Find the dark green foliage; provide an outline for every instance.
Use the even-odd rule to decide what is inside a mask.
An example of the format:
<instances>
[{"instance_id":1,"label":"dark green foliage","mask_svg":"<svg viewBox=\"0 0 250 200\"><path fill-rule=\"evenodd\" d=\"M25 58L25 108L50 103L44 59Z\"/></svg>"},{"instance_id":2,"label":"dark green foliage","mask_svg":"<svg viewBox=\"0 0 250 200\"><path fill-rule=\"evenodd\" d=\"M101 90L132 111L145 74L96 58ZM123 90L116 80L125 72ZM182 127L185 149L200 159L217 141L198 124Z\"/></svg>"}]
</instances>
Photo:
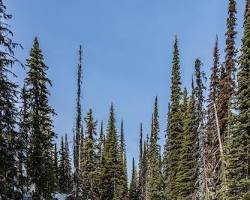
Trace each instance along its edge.
<instances>
[{"instance_id":1,"label":"dark green foliage","mask_svg":"<svg viewBox=\"0 0 250 200\"><path fill-rule=\"evenodd\" d=\"M71 161L69 155L69 149L68 145L67 134L65 134L65 138L62 137L61 142L60 156L60 160L58 168L58 175L59 191L63 193L71 193L71 192L73 188L72 184L71 167Z\"/></svg>"},{"instance_id":2,"label":"dark green foliage","mask_svg":"<svg viewBox=\"0 0 250 200\"><path fill-rule=\"evenodd\" d=\"M238 107L239 113L237 117L237 123L236 127L230 134L229 140L231 140L227 142L228 147L226 157L226 187L225 198L229 200L245 200L250 198L250 145L250 101L250 56L249 52L250 48L250 2L246 0L246 8L244 28L244 33L243 37L242 42L241 54L239 62L238 84L237 97Z\"/></svg>"},{"instance_id":3,"label":"dark green foliage","mask_svg":"<svg viewBox=\"0 0 250 200\"><path fill-rule=\"evenodd\" d=\"M205 103L205 75L202 71L202 63L199 59L195 59L195 81L192 80L192 92L189 97L186 87L182 92L181 81L179 48L177 37L175 38L172 63L171 86L171 95L168 107L166 135L166 144L164 145L163 160L159 143L160 129L157 97L155 98L154 111L152 117L150 139L143 140L143 134L142 123L140 127L139 156L138 172L133 158L132 174L130 183L128 188L127 159L123 120L119 134L116 128L116 123L113 105L111 105L106 135L103 129L103 122L101 122L100 135L96 135L97 122L94 118L92 109L88 112L83 124L81 99L82 79L82 64L83 54L81 45L79 51L79 62L77 67L76 110L73 141L73 163L71 163L69 144L66 134L62 140L59 152L54 141L55 136L52 117L56 114L49 103L51 81L47 76L48 68L44 61L43 55L36 37L27 62L27 75L18 101L18 86L13 80L16 76L12 71L11 67L20 62L15 58L14 49L20 45L12 41L13 34L7 21L13 17L6 13L4 1L0 0L0 200L20 199L27 194L31 194L33 200L52 200L53 193L57 192L69 194L70 198L78 200L204 200L250 200L250 192L250 82L250 0L246 0L246 5L244 15L244 31L240 57L237 61L236 36L236 0L228 0L228 10L226 39L225 62L220 66L219 56L218 37L216 41L213 54L213 64L211 71L208 101ZM236 81L236 68L237 64L239 68ZM74 163L74 170L70 167Z\"/></svg>"},{"instance_id":4,"label":"dark green foliage","mask_svg":"<svg viewBox=\"0 0 250 200\"><path fill-rule=\"evenodd\" d=\"M147 168L147 155L145 158L145 154L147 154L147 150L146 147L144 150L143 141L143 131L142 122L140 125L140 133L139 150L139 170L138 185L138 189L139 199L145 199L146 184L147 172L146 174Z\"/></svg>"},{"instance_id":5,"label":"dark green foliage","mask_svg":"<svg viewBox=\"0 0 250 200\"><path fill-rule=\"evenodd\" d=\"M205 165L204 167L205 157L205 114L204 103L205 99L204 94L204 90L206 89L205 85L204 80L206 80L204 72L201 71L202 62L198 59L196 59L195 64L195 94L195 107L196 123L198 139L198 169L198 196L200 199L204 199L206 184Z\"/></svg>"},{"instance_id":6,"label":"dark green foliage","mask_svg":"<svg viewBox=\"0 0 250 200\"><path fill-rule=\"evenodd\" d=\"M54 144L54 161L53 159L54 163L55 174L55 178L56 190L60 189L59 188L59 171L58 166L59 168L58 159L58 153L57 146L58 145Z\"/></svg>"},{"instance_id":7,"label":"dark green foliage","mask_svg":"<svg viewBox=\"0 0 250 200\"><path fill-rule=\"evenodd\" d=\"M211 73L209 91L207 110L206 136L205 139L205 161L207 184L206 197L210 199L214 199L219 198L219 192L221 184L220 176L221 156L220 158L219 144L217 128L216 123L216 119L215 115L216 115L214 107L215 105L217 108L220 86L219 82L220 80L219 52L218 43L218 37L216 37L216 40L213 55L213 65L211 69Z\"/></svg>"},{"instance_id":8,"label":"dark green foliage","mask_svg":"<svg viewBox=\"0 0 250 200\"><path fill-rule=\"evenodd\" d=\"M80 156L81 142L81 140L83 144L83 137L80 136L83 134L82 117L81 97L82 75L82 48L80 44L79 53L79 62L77 68L77 88L76 107L76 115L75 128L74 155L74 165L75 169L74 176L74 195L76 199L79 199L80 185Z\"/></svg>"},{"instance_id":9,"label":"dark green foliage","mask_svg":"<svg viewBox=\"0 0 250 200\"><path fill-rule=\"evenodd\" d=\"M134 159L133 157L132 168L132 173L130 185L129 190L129 198L127 199L132 200L139 200L139 194L137 188L138 187L137 184L138 186L137 179L137 173Z\"/></svg>"},{"instance_id":10,"label":"dark green foliage","mask_svg":"<svg viewBox=\"0 0 250 200\"><path fill-rule=\"evenodd\" d=\"M183 200L194 199L196 195L196 186L195 188L196 180L196 167L197 169L196 160L197 160L194 155L195 152L193 151L195 144L196 146L196 141L192 139L193 125L192 116L194 111L192 99L190 100L189 100L187 91L188 90L184 89L183 96L183 101L182 105L183 113L183 134L181 138L180 159L180 160L177 173L177 187L179 192L177 198L178 199Z\"/></svg>"},{"instance_id":11,"label":"dark green foliage","mask_svg":"<svg viewBox=\"0 0 250 200\"><path fill-rule=\"evenodd\" d=\"M170 114L170 104L168 104L167 122L167 126L166 133L165 137L166 141L164 145L163 159L162 164L163 179L164 183L164 187L166 187L165 191L164 192L164 196L167 200L168 198L166 192L168 188L166 186L170 185L169 184L169 180L168 177L169 179L168 169L169 171L168 166L168 158L169 160L168 155L169 155L168 152L169 152L168 145L168 138L169 130Z\"/></svg>"},{"instance_id":12,"label":"dark green foliage","mask_svg":"<svg viewBox=\"0 0 250 200\"><path fill-rule=\"evenodd\" d=\"M30 142L28 156L28 173L31 179L31 181L35 186L35 191L33 195L34 199L40 199L42 198L51 199L51 194L55 189L55 173L53 161L53 150L54 146L53 143L54 135L52 117L54 114L54 110L50 107L48 102L49 92L47 86L51 86L51 81L48 79L46 71L49 69L44 62L42 52L39 46L38 38L35 38L34 41L33 46L30 53L30 57L27 61L27 65L28 71L27 76L25 82L27 89L28 100L28 104L30 135Z\"/></svg>"},{"instance_id":13,"label":"dark green foliage","mask_svg":"<svg viewBox=\"0 0 250 200\"><path fill-rule=\"evenodd\" d=\"M64 139L62 136L61 141L60 156L60 160L58 168L58 179L59 187L59 191L63 193L66 192L65 182L66 180L65 176L66 172L66 168L65 164L66 166L65 159L66 159L65 152L65 148Z\"/></svg>"},{"instance_id":14,"label":"dark green foliage","mask_svg":"<svg viewBox=\"0 0 250 200\"><path fill-rule=\"evenodd\" d=\"M158 110L158 101L156 96L155 101L152 128L151 132L149 149L148 172L148 195L148 199L152 200L163 199L163 182L161 168L160 151L160 147L158 143L159 131L159 124L158 117L159 119Z\"/></svg>"},{"instance_id":15,"label":"dark green foliage","mask_svg":"<svg viewBox=\"0 0 250 200\"><path fill-rule=\"evenodd\" d=\"M142 123L140 126L140 144L139 165L138 190L139 199L141 200L145 200L147 195L148 177L148 142L145 142L145 140L143 144L143 132Z\"/></svg>"},{"instance_id":16,"label":"dark green foliage","mask_svg":"<svg viewBox=\"0 0 250 200\"><path fill-rule=\"evenodd\" d=\"M98 165L97 148L96 133L96 129L97 121L94 120L93 113L91 109L90 109L85 119L86 126L85 137L83 146L83 150L81 151L80 162L80 168L81 188L82 192L81 197L83 199L90 200L88 199L94 200L96 196L99 196L98 193L97 170L96 166Z\"/></svg>"},{"instance_id":17,"label":"dark green foliage","mask_svg":"<svg viewBox=\"0 0 250 200\"><path fill-rule=\"evenodd\" d=\"M107 135L105 141L103 156L102 163L102 172L101 183L102 187L100 188L101 190L101 199L103 200L122 199L122 198L119 193L119 190L116 189L120 187L120 179L119 181L120 173L119 168L120 164L119 145L118 140L117 131L115 123L115 118L113 105L111 105L110 112L109 121L108 119Z\"/></svg>"},{"instance_id":18,"label":"dark green foliage","mask_svg":"<svg viewBox=\"0 0 250 200\"><path fill-rule=\"evenodd\" d=\"M17 86L12 80L13 76L15 79L16 75L12 71L11 67L18 61L15 57L14 52L15 48L20 45L12 41L13 34L8 24L8 20L10 20L13 16L7 13L5 4L3 0L0 0L0 27L1 25L0 34L0 150L1 148L0 157L1 162L0 167L0 198L7 199L7 198L14 199L15 197L14 187L19 187L16 182L17 174L17 164L15 159L17 138L16 139L17 134L16 132L17 118L18 114L16 106L17 98Z\"/></svg>"},{"instance_id":19,"label":"dark green foliage","mask_svg":"<svg viewBox=\"0 0 250 200\"><path fill-rule=\"evenodd\" d=\"M123 121L122 119L121 124L120 138L119 151L119 170L120 174L119 178L120 180L119 187L117 187L118 193L119 198L123 197L123 200L126 200L128 196L128 184L127 169L127 165L126 148L125 144L124 131Z\"/></svg>"},{"instance_id":20,"label":"dark green foliage","mask_svg":"<svg viewBox=\"0 0 250 200\"><path fill-rule=\"evenodd\" d=\"M99 138L98 143L97 151L98 163L99 166L97 167L101 167L102 155L103 155L104 143L104 139L105 135L104 137L103 125L103 121L101 121L101 125Z\"/></svg>"},{"instance_id":21,"label":"dark green foliage","mask_svg":"<svg viewBox=\"0 0 250 200\"><path fill-rule=\"evenodd\" d=\"M165 175L165 183L168 183L165 187L165 198L168 199L175 200L178 195L177 182L177 176L178 168L175 166L178 166L180 161L180 150L181 146L180 142L180 138L183 132L183 125L180 99L181 101L181 87L180 64L178 44L177 37L174 43L174 48L172 65L171 90L171 95L170 108L168 125L167 146L167 154L166 156L167 160L165 161L167 164L167 178Z\"/></svg>"},{"instance_id":22,"label":"dark green foliage","mask_svg":"<svg viewBox=\"0 0 250 200\"><path fill-rule=\"evenodd\" d=\"M22 103L20 111L20 117L19 132L17 142L17 150L18 154L17 154L19 162L18 163L18 188L20 188L22 194L23 194L28 191L27 190L29 184L29 180L26 173L25 174L25 169L27 169L27 154L29 137L28 132L29 134L29 123L28 110L26 89L25 84L22 89L21 94Z\"/></svg>"},{"instance_id":23,"label":"dark green foliage","mask_svg":"<svg viewBox=\"0 0 250 200\"><path fill-rule=\"evenodd\" d=\"M229 117L230 113L230 109L233 98L235 94L235 81L236 61L237 63L236 57L237 51L235 45L235 38L237 33L236 30L236 1L234 0L229 0L228 10L227 27L226 38L225 59L224 68L225 68L221 75L220 85L221 85L219 96L218 109L218 114L219 118L222 141L224 142L224 140L227 134L227 126L228 122L227 121Z\"/></svg>"}]
</instances>

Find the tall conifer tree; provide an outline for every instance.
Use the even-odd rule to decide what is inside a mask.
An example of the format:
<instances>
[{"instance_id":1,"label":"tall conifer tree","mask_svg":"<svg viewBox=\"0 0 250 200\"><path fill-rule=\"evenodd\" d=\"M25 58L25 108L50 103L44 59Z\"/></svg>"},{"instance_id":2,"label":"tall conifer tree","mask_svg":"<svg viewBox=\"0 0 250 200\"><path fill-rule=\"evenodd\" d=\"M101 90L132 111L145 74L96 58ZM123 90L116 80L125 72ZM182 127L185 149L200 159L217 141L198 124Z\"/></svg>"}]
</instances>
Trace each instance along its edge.
<instances>
[{"instance_id":1,"label":"tall conifer tree","mask_svg":"<svg viewBox=\"0 0 250 200\"><path fill-rule=\"evenodd\" d=\"M96 168L98 164L97 149L96 133L96 129L97 121L94 120L92 109L90 109L85 119L86 127L85 138L84 143L83 150L81 153L81 159L80 161L82 189L82 198L87 200L89 199L94 200L96 195L98 188L95 188L98 186L97 181L97 173Z\"/></svg>"},{"instance_id":2,"label":"tall conifer tree","mask_svg":"<svg viewBox=\"0 0 250 200\"><path fill-rule=\"evenodd\" d=\"M27 88L28 102L28 109L30 121L30 138L28 165L28 172L32 182L35 186L35 190L33 196L34 199L52 199L51 194L55 189L55 173L53 161L53 147L54 149L53 140L55 135L53 129L53 124L52 117L55 113L51 106L49 105L48 98L50 94L47 87L51 85L51 81L47 76L47 72L48 68L44 62L43 55L39 45L38 39L36 37L34 40L33 46L30 53L30 57L27 61L27 65L28 71L27 76L25 82Z\"/></svg>"},{"instance_id":3,"label":"tall conifer tree","mask_svg":"<svg viewBox=\"0 0 250 200\"><path fill-rule=\"evenodd\" d=\"M74 153L74 166L75 170L74 175L74 188L75 198L78 200L79 200L80 180L79 173L80 175L80 157L81 143L81 139L83 142L83 138L81 138L81 133L83 133L82 120L82 112L81 99L82 79L82 54L82 47L80 44L79 53L79 62L77 68L77 91L76 104L76 108L75 135L75 141L74 148L75 146Z\"/></svg>"},{"instance_id":4,"label":"tall conifer tree","mask_svg":"<svg viewBox=\"0 0 250 200\"><path fill-rule=\"evenodd\" d=\"M133 157L132 166L132 173L130 185L129 190L129 200L139 200L139 197L137 187L138 186L137 183L137 173L134 159Z\"/></svg>"},{"instance_id":5,"label":"tall conifer tree","mask_svg":"<svg viewBox=\"0 0 250 200\"><path fill-rule=\"evenodd\" d=\"M160 152L160 147L158 143L159 135L159 126L158 101L156 96L155 101L154 108L153 121L151 133L149 149L149 159L148 178L149 176L148 183L148 199L151 200L163 199L163 183L161 167Z\"/></svg>"},{"instance_id":6,"label":"tall conifer tree","mask_svg":"<svg viewBox=\"0 0 250 200\"><path fill-rule=\"evenodd\" d=\"M168 178L167 184L165 188L165 198L168 199L175 200L178 195L177 184L177 174L178 168L175 166L178 166L180 161L180 138L183 132L182 124L183 124L182 120L181 105L180 101L181 99L181 84L180 67L180 63L178 43L177 36L174 43L173 59L172 64L171 91L171 95L170 108L168 128L167 155L167 172Z\"/></svg>"},{"instance_id":7,"label":"tall conifer tree","mask_svg":"<svg viewBox=\"0 0 250 200\"><path fill-rule=\"evenodd\" d=\"M113 104L112 103L110 110L109 121L108 119L107 135L105 141L103 156L102 163L102 169L101 186L102 184L101 191L101 199L104 200L108 200L116 198L118 199L117 193L117 189L119 186L119 172L118 174L119 168L119 148L116 125L115 124L115 116Z\"/></svg>"},{"instance_id":8,"label":"tall conifer tree","mask_svg":"<svg viewBox=\"0 0 250 200\"><path fill-rule=\"evenodd\" d=\"M6 9L5 2L2 0L0 2L0 27L1 25L0 34L0 99L0 147L1 151L0 156L1 163L0 168L0 198L6 199L10 198L11 199L15 199L15 193L14 188L18 186L16 184L17 172L17 164L15 159L16 149L16 131L15 129L18 121L17 118L17 110L16 106L17 98L17 84L11 79L17 77L12 71L11 67L18 61L15 57L14 52L15 48L20 45L12 41L13 33L10 29L8 22L12 17L12 15L8 14Z\"/></svg>"},{"instance_id":9,"label":"tall conifer tree","mask_svg":"<svg viewBox=\"0 0 250 200\"><path fill-rule=\"evenodd\" d=\"M239 62L238 84L237 93L237 100L239 113L237 117L237 125L235 130L230 133L227 144L228 145L226 157L226 184L225 199L232 200L245 200L250 198L250 132L250 95L250 56L249 52L250 46L250 2L247 0L246 3L245 19L244 28L244 32L242 41L241 54Z\"/></svg>"},{"instance_id":10,"label":"tall conifer tree","mask_svg":"<svg viewBox=\"0 0 250 200\"><path fill-rule=\"evenodd\" d=\"M230 110L232 101L235 94L235 80L236 62L236 57L237 51L235 45L235 38L237 33L236 30L236 12L237 14L236 5L236 1L234 0L229 0L228 9L227 28L226 37L225 60L225 62L221 73L220 88L218 107L218 114L220 126L220 131L223 144L228 131L228 121L230 114Z\"/></svg>"},{"instance_id":11,"label":"tall conifer tree","mask_svg":"<svg viewBox=\"0 0 250 200\"><path fill-rule=\"evenodd\" d=\"M211 199L217 199L219 194L218 194L220 183L220 169L221 161L219 147L219 141L216 122L216 115L214 107L218 105L219 88L220 74L219 52L218 41L218 37L216 37L216 40L213 55L213 65L211 69L209 92L207 110L206 136L205 139L205 153L206 181L206 198Z\"/></svg>"},{"instance_id":12,"label":"tall conifer tree","mask_svg":"<svg viewBox=\"0 0 250 200\"><path fill-rule=\"evenodd\" d=\"M178 167L177 178L177 185L179 193L178 192L178 197L177 199L183 200L194 199L196 195L196 167L197 169L195 154L194 156L194 151L192 151L196 145L196 140L193 140L192 136L193 126L192 116L194 111L193 108L192 101L188 97L187 89L185 87L183 94L183 102L182 106L183 112L183 136L181 137L180 162Z\"/></svg>"},{"instance_id":13,"label":"tall conifer tree","mask_svg":"<svg viewBox=\"0 0 250 200\"><path fill-rule=\"evenodd\" d=\"M124 200L126 200L128 196L128 184L127 167L127 162L126 149L124 133L124 128L123 121L122 119L121 124L120 139L119 152L120 156L119 161L120 167L119 165L120 177L119 175L120 183L120 187L116 189L120 190L119 191L119 195L121 198L122 196Z\"/></svg>"},{"instance_id":14,"label":"tall conifer tree","mask_svg":"<svg viewBox=\"0 0 250 200\"><path fill-rule=\"evenodd\" d=\"M204 91L206 88L204 82L205 78L205 74L203 73L201 69L202 63L199 59L196 59L195 64L195 84L196 82L195 89L195 95L196 99L195 104L196 119L197 119L196 123L197 123L198 144L198 152L199 150L198 159L198 183L199 187L198 196L199 199L204 199L206 182L205 175L205 168L204 164L205 160L205 116L204 103L205 99L204 95Z\"/></svg>"},{"instance_id":15,"label":"tall conifer tree","mask_svg":"<svg viewBox=\"0 0 250 200\"><path fill-rule=\"evenodd\" d=\"M29 121L27 99L26 86L24 85L21 92L21 99L22 103L20 111L20 118L19 131L17 145L18 156L17 154L18 160L18 185L17 187L21 190L21 194L24 195L28 190L29 180L26 172L27 168L27 154L29 138Z\"/></svg>"}]
</instances>

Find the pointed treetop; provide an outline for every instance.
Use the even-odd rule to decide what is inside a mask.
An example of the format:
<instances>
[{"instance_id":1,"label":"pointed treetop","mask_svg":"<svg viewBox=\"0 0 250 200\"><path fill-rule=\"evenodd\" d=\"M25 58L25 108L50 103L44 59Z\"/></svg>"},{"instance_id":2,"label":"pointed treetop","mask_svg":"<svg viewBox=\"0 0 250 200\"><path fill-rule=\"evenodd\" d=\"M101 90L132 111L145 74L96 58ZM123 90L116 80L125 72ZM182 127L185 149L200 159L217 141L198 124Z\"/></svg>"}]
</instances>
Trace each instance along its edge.
<instances>
[{"instance_id":1,"label":"pointed treetop","mask_svg":"<svg viewBox=\"0 0 250 200\"><path fill-rule=\"evenodd\" d=\"M180 88L181 83L180 68L180 62L179 53L178 42L177 37L175 38L173 54L172 65L171 86L171 106L174 102L174 106L176 107L180 106L178 105L179 103L181 91L181 86Z\"/></svg>"},{"instance_id":2,"label":"pointed treetop","mask_svg":"<svg viewBox=\"0 0 250 200\"><path fill-rule=\"evenodd\" d=\"M123 153L125 153L125 144L124 129L123 120L121 120L121 128L120 137L121 143L120 141L121 145L121 148Z\"/></svg>"},{"instance_id":3,"label":"pointed treetop","mask_svg":"<svg viewBox=\"0 0 250 200\"><path fill-rule=\"evenodd\" d=\"M103 120L101 121L100 134L100 138L102 141L104 136L103 125Z\"/></svg>"},{"instance_id":4,"label":"pointed treetop","mask_svg":"<svg viewBox=\"0 0 250 200\"><path fill-rule=\"evenodd\" d=\"M142 159L143 149L143 130L142 123L140 123L140 149L138 150L140 150L139 154L140 160Z\"/></svg>"}]
</instances>

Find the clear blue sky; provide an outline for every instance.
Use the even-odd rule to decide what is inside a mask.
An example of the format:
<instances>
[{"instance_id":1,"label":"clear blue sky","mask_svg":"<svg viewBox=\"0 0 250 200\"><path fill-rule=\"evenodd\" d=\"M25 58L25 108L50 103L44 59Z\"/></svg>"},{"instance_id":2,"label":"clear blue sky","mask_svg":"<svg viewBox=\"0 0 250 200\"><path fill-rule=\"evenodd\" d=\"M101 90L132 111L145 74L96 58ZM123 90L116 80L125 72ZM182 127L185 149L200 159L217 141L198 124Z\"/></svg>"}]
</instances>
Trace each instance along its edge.
<instances>
[{"instance_id":1,"label":"clear blue sky","mask_svg":"<svg viewBox=\"0 0 250 200\"><path fill-rule=\"evenodd\" d=\"M162 145L164 138L164 132L166 125L166 117L170 91L170 82L172 51L172 46L175 34L177 34L180 44L182 79L182 83L189 88L193 71L194 59L199 57L204 63L203 69L208 73L212 63L212 53L216 34L218 33L222 57L225 44L225 37L227 9L227 0L134 0L76 0L72 1L60 0L16 0L8 2L8 11L14 15L11 24L17 41L23 44L24 50L18 50L16 56L25 63L28 56L34 36L38 36L45 56L45 60L49 68L48 76L53 81L50 102L58 114L55 118L55 130L59 136L67 132L71 138L75 114L75 94L77 56L79 45L82 44L84 49L84 70L82 103L84 115L89 108L94 108L94 114L99 122L103 119L106 125L111 101L115 106L118 127L122 117L124 120L129 161L134 156L138 157L139 125L141 121L144 125L145 134L149 132L151 114L153 109L154 96L158 95L159 100L161 131L160 136ZM238 30L237 45L240 46L240 40L242 32L242 19L245 1L241 0L238 3ZM19 76L17 80L21 85L25 73L24 69L16 69Z\"/></svg>"}]
</instances>

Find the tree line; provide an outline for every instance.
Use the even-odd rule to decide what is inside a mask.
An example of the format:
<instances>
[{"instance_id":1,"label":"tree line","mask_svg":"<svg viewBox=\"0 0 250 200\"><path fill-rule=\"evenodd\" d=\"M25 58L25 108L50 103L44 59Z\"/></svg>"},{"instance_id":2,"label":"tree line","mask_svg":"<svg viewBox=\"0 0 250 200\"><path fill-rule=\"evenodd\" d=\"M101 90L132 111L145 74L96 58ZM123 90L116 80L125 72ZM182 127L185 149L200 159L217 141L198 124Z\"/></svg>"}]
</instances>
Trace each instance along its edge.
<instances>
[{"instance_id":1,"label":"tree line","mask_svg":"<svg viewBox=\"0 0 250 200\"><path fill-rule=\"evenodd\" d=\"M4 1L0 0L0 135L0 199L4 200L15 199L23 199L28 195L37 200L51 200L55 192L69 194L69 198L79 200L197 200L250 200L250 16L250 1L246 0L244 18L242 44L239 52L235 44L237 19L236 20L237 6L235 0L228 0L228 10L225 53L225 58L220 58L218 36L215 40L209 85L206 89L206 76L202 69L203 65L201 60L197 58L194 63L194 71L190 92L181 84L180 55L177 35L174 42L173 49L171 83L171 92L167 115L166 140L162 150L158 142L160 130L159 121L158 99L156 96L152 115L150 135L145 135L142 123L139 132L140 138L138 146L139 152L139 161L137 165L133 158L133 163L130 182L128 177L125 134L122 120L118 128L116 120L114 105L111 103L107 128L100 122L100 130L91 108L84 117L82 113L81 95L83 76L83 51L81 45L79 49L79 63L77 67L77 76L76 111L73 135L73 148L69 143L67 134L61 137L60 148L56 145L56 134L54 130L53 117L56 113L49 103L50 89L52 84L47 74L48 67L45 62L38 38L34 39L29 57L24 66L15 56L15 49L22 46L12 40L13 34L7 21L13 17L8 13ZM27 72L22 87L14 82L16 75L11 68L17 65L23 66Z\"/></svg>"}]
</instances>

